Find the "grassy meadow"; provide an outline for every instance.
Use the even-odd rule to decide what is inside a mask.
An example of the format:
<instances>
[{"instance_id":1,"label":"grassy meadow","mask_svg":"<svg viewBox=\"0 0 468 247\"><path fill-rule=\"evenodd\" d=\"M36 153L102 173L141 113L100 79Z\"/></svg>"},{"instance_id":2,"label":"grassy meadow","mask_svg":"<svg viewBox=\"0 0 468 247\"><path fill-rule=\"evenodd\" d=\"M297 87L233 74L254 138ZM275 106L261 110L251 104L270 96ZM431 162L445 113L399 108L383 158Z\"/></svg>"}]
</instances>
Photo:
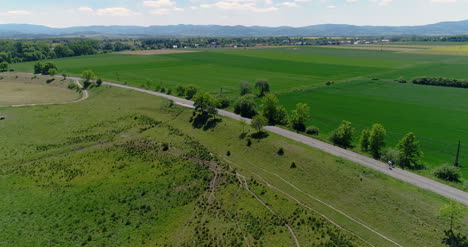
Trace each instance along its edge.
<instances>
[{"instance_id":1,"label":"grassy meadow","mask_svg":"<svg viewBox=\"0 0 468 247\"><path fill-rule=\"evenodd\" d=\"M78 104L11 108L2 111L10 117L0 123L2 142L0 149L0 194L3 198L0 204L0 244L30 246L56 245L125 246L285 246L294 245L293 237L285 224L289 225L300 244L318 246L396 246L389 239L403 246L441 246L442 231L450 224L437 216L439 208L449 200L371 170L273 134L262 140L252 139L252 144L247 146L247 139L239 136L242 131L255 132L236 121L224 118L215 128L206 131L194 128L189 122L193 112L188 109L169 105L167 101L160 98L131 91L103 86L91 90L91 98ZM463 218L456 230L462 232L468 232L468 218ZM278 148L284 148L284 155L277 155ZM290 168L293 161L297 168Z\"/></svg>"},{"instance_id":2,"label":"grassy meadow","mask_svg":"<svg viewBox=\"0 0 468 247\"><path fill-rule=\"evenodd\" d=\"M237 97L239 90L239 82L244 80L252 82L259 79L269 80L273 92L279 95L282 103L291 111L298 102L310 104L312 117L310 124L322 128L321 139L327 139L332 130L343 120L351 120L359 130L377 122L383 124L389 133L388 146L394 146L402 135L412 131L420 138L425 156L424 161L428 168L422 174L430 176L432 168L445 163L453 162L458 141L462 142L462 165L468 162L467 150L463 144L468 142L467 130L464 125L466 121L467 89L420 86L405 84L400 85L392 80L401 79L409 80L420 76L443 77L463 79L468 78L468 56L454 55L452 51L438 51L438 49L458 49L456 45L450 47L419 49L410 52L346 49L335 49L315 47L296 47L261 49L200 49L201 52L191 53L144 56L113 54L60 59L54 61L62 72L78 76L84 69L92 69L99 76L108 80L119 81L132 85L153 89L159 86L174 88L179 84L193 85L199 88L215 93L222 92L233 98ZM34 63L23 63L12 66L18 71L31 71ZM468 178L468 164L462 171L465 182ZM337 82L332 86L324 86L329 81ZM458 187L468 188L466 182Z\"/></svg>"},{"instance_id":3,"label":"grassy meadow","mask_svg":"<svg viewBox=\"0 0 468 247\"><path fill-rule=\"evenodd\" d=\"M66 80L54 79L47 76L37 76L9 74L5 74L0 75L0 106L18 105L25 104L63 103L64 102L69 102L78 99L80 96L76 90L71 90L67 88L68 84L73 82Z\"/></svg>"}]
</instances>

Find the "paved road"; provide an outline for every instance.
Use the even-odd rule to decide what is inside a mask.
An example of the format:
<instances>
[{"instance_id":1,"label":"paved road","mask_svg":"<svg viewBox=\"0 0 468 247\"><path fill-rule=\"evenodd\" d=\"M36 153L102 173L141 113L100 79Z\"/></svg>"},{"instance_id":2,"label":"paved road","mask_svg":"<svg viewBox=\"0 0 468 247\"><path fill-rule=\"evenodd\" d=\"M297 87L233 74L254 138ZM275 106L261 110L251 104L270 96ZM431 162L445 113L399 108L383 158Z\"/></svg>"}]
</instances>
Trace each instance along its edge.
<instances>
[{"instance_id":1,"label":"paved road","mask_svg":"<svg viewBox=\"0 0 468 247\"><path fill-rule=\"evenodd\" d=\"M334 146L325 142L302 135L288 130L273 126L268 126L263 129L271 132L320 150L338 157L354 162L411 184L423 189L428 190L461 203L468 207L468 193L450 186L438 182L411 172L398 168L389 169L387 164L357 153ZM125 85L108 82L102 84L132 90L173 100L177 104L186 107L193 108L193 101L188 100L174 96L152 91ZM244 121L250 124L250 119L244 118L234 113L222 110L218 110L218 114L235 120ZM70 79L79 81L82 78L72 77L68 77Z\"/></svg>"},{"instance_id":2,"label":"paved road","mask_svg":"<svg viewBox=\"0 0 468 247\"><path fill-rule=\"evenodd\" d=\"M307 145L333 155L362 165L369 168L376 170L385 174L414 185L420 188L428 190L461 203L468 206L468 193L452 187L427 178L405 170L398 168L389 169L387 164L357 153L337 147L322 141L315 139L281 128L273 126L268 126L264 128L271 132ZM193 108L193 102L185 99L152 91L114 83L105 82L106 85L128 89L161 97L173 100L176 104ZM250 123L250 119L244 118L234 113L222 110L218 110L218 114L232 119L243 121Z\"/></svg>"}]
</instances>

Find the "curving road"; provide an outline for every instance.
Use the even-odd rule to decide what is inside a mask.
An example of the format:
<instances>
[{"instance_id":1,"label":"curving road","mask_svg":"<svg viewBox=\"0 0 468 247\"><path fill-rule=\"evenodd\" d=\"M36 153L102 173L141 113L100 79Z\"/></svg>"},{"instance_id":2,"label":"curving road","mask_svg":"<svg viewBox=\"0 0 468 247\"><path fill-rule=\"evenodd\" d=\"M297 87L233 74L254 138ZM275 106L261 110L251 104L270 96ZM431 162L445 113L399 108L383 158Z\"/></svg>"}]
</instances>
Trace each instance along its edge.
<instances>
[{"instance_id":1,"label":"curving road","mask_svg":"<svg viewBox=\"0 0 468 247\"><path fill-rule=\"evenodd\" d=\"M299 142L330 154L359 164L393 177L400 180L411 184L423 189L428 190L461 203L468 207L468 193L450 186L438 182L411 172L398 168L389 169L387 164L368 157L327 143L310 137L306 136L281 128L273 126L268 126L263 129L268 131ZM125 85L107 82L103 82L106 85L132 90L165 98L172 100L177 104L186 107L193 108L193 103L192 101L169 95ZM244 118L234 113L222 110L218 110L219 115L240 121L244 121L250 124L250 119Z\"/></svg>"}]
</instances>

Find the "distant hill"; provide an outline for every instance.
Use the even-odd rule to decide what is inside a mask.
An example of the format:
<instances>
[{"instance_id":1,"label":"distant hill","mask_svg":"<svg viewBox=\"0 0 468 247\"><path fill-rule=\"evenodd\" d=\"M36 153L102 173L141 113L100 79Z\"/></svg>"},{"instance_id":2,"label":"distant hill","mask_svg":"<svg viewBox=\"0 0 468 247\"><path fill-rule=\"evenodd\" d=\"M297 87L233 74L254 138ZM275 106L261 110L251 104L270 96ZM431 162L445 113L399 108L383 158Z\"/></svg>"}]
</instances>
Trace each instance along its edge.
<instances>
[{"instance_id":1,"label":"distant hill","mask_svg":"<svg viewBox=\"0 0 468 247\"><path fill-rule=\"evenodd\" d=\"M289 27L285 26L281 27L243 26L197 25L185 25L151 26L147 27L137 26L87 26L63 28L53 28L45 26L25 24L0 24L0 37L6 38L21 37L39 37L73 35L117 35L159 37L193 37L197 36L210 37L250 37L273 36L380 36L413 35L428 35L432 36L441 35L468 35L468 20L463 21L445 22L427 25L417 26L360 26L340 24L328 24L314 25L302 27Z\"/></svg>"}]
</instances>

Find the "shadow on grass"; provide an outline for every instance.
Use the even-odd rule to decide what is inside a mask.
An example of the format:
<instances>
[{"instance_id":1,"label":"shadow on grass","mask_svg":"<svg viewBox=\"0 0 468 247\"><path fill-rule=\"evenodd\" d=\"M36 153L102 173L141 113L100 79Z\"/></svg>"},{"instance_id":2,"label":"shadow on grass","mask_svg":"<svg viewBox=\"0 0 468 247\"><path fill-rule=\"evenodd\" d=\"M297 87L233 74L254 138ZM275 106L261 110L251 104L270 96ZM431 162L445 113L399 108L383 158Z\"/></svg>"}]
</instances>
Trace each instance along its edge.
<instances>
[{"instance_id":1,"label":"shadow on grass","mask_svg":"<svg viewBox=\"0 0 468 247\"><path fill-rule=\"evenodd\" d=\"M268 137L270 135L267 132L261 131L260 132L254 133L250 135L251 138L259 140L260 139L264 139Z\"/></svg>"},{"instance_id":2,"label":"shadow on grass","mask_svg":"<svg viewBox=\"0 0 468 247\"><path fill-rule=\"evenodd\" d=\"M218 123L222 122L223 121L219 118L210 114L204 113L200 113L198 114L194 114L190 120L191 124L192 122L192 127L198 129L202 129L205 131L212 129L216 127Z\"/></svg>"}]
</instances>

